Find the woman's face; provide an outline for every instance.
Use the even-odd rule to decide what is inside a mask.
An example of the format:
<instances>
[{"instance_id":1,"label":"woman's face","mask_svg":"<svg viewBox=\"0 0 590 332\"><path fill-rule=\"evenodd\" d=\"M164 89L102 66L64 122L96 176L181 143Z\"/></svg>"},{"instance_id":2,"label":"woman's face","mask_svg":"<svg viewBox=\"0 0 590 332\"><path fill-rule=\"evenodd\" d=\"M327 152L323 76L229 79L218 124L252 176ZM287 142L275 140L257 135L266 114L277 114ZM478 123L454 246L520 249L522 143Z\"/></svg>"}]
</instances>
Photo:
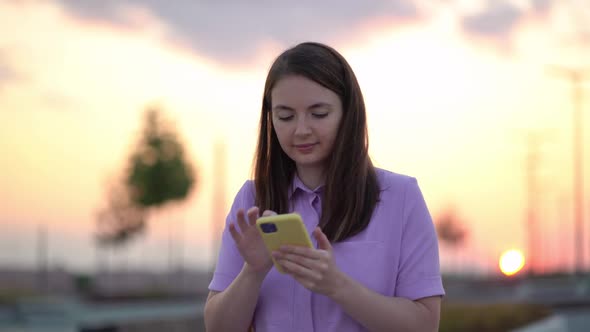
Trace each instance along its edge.
<instances>
[{"instance_id":1,"label":"woman's face","mask_svg":"<svg viewBox=\"0 0 590 332\"><path fill-rule=\"evenodd\" d=\"M296 164L298 169L313 167L324 167L333 149L343 112L340 98L337 94L313 81L302 76L284 76L277 82L271 92L272 103L271 108L273 125L282 149Z\"/></svg>"}]
</instances>

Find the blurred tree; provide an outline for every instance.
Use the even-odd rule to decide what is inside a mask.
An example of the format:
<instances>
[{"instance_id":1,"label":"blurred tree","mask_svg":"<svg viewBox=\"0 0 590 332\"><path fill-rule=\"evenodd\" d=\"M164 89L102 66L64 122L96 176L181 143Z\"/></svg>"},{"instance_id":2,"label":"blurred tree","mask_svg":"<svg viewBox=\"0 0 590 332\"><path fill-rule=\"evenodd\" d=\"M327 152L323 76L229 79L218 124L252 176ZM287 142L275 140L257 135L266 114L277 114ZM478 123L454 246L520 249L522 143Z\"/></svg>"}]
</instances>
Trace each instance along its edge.
<instances>
[{"instance_id":1,"label":"blurred tree","mask_svg":"<svg viewBox=\"0 0 590 332\"><path fill-rule=\"evenodd\" d=\"M166 123L157 109L149 109L146 113L144 131L136 151L132 153L130 164L127 175L127 185L129 186L132 200L141 207L146 208L159 207L170 201L182 200L186 198L195 182L193 169L185 158L183 147L177 136L173 127Z\"/></svg>"},{"instance_id":2,"label":"blurred tree","mask_svg":"<svg viewBox=\"0 0 590 332\"><path fill-rule=\"evenodd\" d=\"M453 252L454 256L457 256L457 249L464 245L467 235L466 229L462 226L462 222L453 208L448 208L437 217L435 223L438 236L442 244L450 248Z\"/></svg>"},{"instance_id":3,"label":"blurred tree","mask_svg":"<svg viewBox=\"0 0 590 332\"><path fill-rule=\"evenodd\" d=\"M97 215L98 228L97 241L102 245L116 247L120 246L128 242L132 237L141 233L145 228L146 213L141 207L136 205L131 199L127 188L119 183L114 183L109 189L106 207L99 211Z\"/></svg>"},{"instance_id":4,"label":"blurred tree","mask_svg":"<svg viewBox=\"0 0 590 332\"><path fill-rule=\"evenodd\" d=\"M149 212L155 208L161 208L167 203L174 201L180 201L186 198L195 184L195 178L192 166L185 158L183 146L177 135L174 127L167 123L158 109L150 108L145 113L144 126L138 143L131 155L122 182L112 186L109 194L107 206L98 213L99 232L98 239L100 244L111 245L122 245L144 230Z\"/></svg>"}]
</instances>

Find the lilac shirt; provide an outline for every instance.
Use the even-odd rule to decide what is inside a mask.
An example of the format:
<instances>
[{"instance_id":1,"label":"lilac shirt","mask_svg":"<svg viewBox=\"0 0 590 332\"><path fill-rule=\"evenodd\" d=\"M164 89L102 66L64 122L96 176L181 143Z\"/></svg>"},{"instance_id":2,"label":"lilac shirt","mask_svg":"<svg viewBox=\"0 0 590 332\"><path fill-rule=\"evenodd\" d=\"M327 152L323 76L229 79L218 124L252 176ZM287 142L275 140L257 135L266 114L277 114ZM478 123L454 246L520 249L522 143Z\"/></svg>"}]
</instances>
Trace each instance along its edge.
<instances>
[{"instance_id":1,"label":"lilac shirt","mask_svg":"<svg viewBox=\"0 0 590 332\"><path fill-rule=\"evenodd\" d=\"M383 295L408 298L414 300L429 296L444 295L439 266L438 243L431 217L415 178L377 169L378 182L381 190L380 201L376 206L368 227L362 232L342 242L333 244L333 254L337 265L342 271L368 288ZM363 327L341 310L340 306L325 296L311 292L299 284L290 276L281 274L273 267L262 284L254 318L256 331L365 331ZM222 291L227 288L242 269L243 261L228 230L229 223L234 221L238 209L242 208L246 210L255 204L255 190L253 181L247 181L238 192L227 219L218 261L209 290ZM292 211L300 214L310 234L318 224L321 213L322 187L311 191L296 176L288 196L293 205ZM312 235L313 245L318 245Z\"/></svg>"}]
</instances>

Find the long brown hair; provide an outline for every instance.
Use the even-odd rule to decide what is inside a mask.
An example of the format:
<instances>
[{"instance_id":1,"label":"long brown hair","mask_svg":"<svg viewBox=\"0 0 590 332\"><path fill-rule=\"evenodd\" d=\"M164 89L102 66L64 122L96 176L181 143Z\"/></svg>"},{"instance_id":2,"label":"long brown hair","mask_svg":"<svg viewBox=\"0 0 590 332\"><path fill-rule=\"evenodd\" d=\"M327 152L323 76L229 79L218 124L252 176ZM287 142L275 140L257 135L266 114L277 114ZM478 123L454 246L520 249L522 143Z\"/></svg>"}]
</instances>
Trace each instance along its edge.
<instances>
[{"instance_id":1,"label":"long brown hair","mask_svg":"<svg viewBox=\"0 0 590 332\"><path fill-rule=\"evenodd\" d=\"M319 43L305 42L285 51L276 59L270 69L266 80L262 104L258 144L254 162L256 195L256 205L262 210L272 210L278 213L285 213L289 211L288 191L296 169L295 163L281 148L272 124L271 102L271 92L277 82L282 78L289 75L297 75L305 77L336 93L341 98L343 113L336 139L328 163L324 191L320 224L323 231L331 242L342 241L364 230L368 225L379 198L379 190L375 170L368 154L368 137L365 106L361 90L353 71L343 56L331 47Z\"/></svg>"}]
</instances>

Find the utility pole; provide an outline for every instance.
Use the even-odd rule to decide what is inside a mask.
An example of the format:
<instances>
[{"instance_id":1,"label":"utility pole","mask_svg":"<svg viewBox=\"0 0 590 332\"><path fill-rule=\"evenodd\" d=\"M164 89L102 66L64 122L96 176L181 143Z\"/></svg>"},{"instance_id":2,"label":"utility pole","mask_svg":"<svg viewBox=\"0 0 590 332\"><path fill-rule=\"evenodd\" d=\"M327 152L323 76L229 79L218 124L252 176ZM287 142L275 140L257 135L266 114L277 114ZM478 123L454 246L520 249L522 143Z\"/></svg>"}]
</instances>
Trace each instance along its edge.
<instances>
[{"instance_id":1,"label":"utility pole","mask_svg":"<svg viewBox=\"0 0 590 332\"><path fill-rule=\"evenodd\" d=\"M552 66L550 69L553 74L570 81L572 85L573 111L572 123L573 131L573 143L572 147L573 161L573 196L574 202L573 206L574 226L574 243L575 271L577 275L584 271L584 250L584 191L583 162L584 157L583 152L583 141L584 137L583 132L583 84L586 79L590 78L590 71L586 70Z\"/></svg>"},{"instance_id":2,"label":"utility pole","mask_svg":"<svg viewBox=\"0 0 590 332\"><path fill-rule=\"evenodd\" d=\"M41 224L38 229L37 238L37 248L38 270L38 286L41 292L45 293L48 291L49 285L48 279L49 279L48 249L48 239L46 227Z\"/></svg>"},{"instance_id":3,"label":"utility pole","mask_svg":"<svg viewBox=\"0 0 590 332\"><path fill-rule=\"evenodd\" d=\"M185 219L183 213L177 222L179 223L178 227L179 231L177 233L178 238L177 255L177 268L179 275L181 286L181 288L184 292L185 282L185 260L184 256L185 250Z\"/></svg>"},{"instance_id":4,"label":"utility pole","mask_svg":"<svg viewBox=\"0 0 590 332\"><path fill-rule=\"evenodd\" d=\"M529 265L529 273L533 275L544 272L544 268L540 269L540 264L538 259L542 245L538 242L542 238L538 232L544 228L539 226L539 221L537 213L539 208L538 201L539 185L537 175L540 160L539 153L540 147L544 142L546 137L544 132L536 132L530 131L527 135L527 151L525 171L526 176L527 200L526 226L527 246Z\"/></svg>"},{"instance_id":5,"label":"utility pole","mask_svg":"<svg viewBox=\"0 0 590 332\"><path fill-rule=\"evenodd\" d=\"M526 220L527 236L527 248L529 260L529 270L530 274L536 274L538 266L537 257L538 257L537 248L537 224L536 211L537 207L536 200L537 185L536 176L536 172L538 160L538 141L533 134L529 134L527 144L528 152L526 160L526 176L527 198L527 216Z\"/></svg>"}]
</instances>

